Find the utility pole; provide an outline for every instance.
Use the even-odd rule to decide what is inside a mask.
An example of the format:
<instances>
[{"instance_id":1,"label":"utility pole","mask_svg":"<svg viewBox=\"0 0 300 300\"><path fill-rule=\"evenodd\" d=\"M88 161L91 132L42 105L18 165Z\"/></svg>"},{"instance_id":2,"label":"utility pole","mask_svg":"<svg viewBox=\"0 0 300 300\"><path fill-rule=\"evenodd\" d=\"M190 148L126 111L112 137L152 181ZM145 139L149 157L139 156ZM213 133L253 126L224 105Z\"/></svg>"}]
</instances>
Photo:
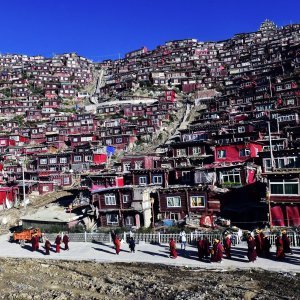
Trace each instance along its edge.
<instances>
[{"instance_id":1,"label":"utility pole","mask_svg":"<svg viewBox=\"0 0 300 300\"><path fill-rule=\"evenodd\" d=\"M25 181L24 166L25 160L23 160L22 163L22 177L23 193L23 203L26 210L27 203L26 205L26 196L25 192L26 193L25 185Z\"/></svg>"},{"instance_id":2,"label":"utility pole","mask_svg":"<svg viewBox=\"0 0 300 300\"><path fill-rule=\"evenodd\" d=\"M266 122L268 123L268 129L269 141L270 151L271 165L272 171L273 171L275 167L274 164L273 148L272 147L272 140L270 128L270 121Z\"/></svg>"}]
</instances>

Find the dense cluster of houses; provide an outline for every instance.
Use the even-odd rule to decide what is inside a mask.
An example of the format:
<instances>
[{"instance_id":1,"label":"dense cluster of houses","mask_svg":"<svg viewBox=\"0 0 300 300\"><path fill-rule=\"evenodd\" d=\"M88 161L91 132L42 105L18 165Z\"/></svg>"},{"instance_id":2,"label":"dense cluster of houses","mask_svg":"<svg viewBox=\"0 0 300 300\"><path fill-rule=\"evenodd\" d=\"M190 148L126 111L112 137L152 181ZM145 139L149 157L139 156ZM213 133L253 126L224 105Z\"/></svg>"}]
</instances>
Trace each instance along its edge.
<instances>
[{"instance_id":1,"label":"dense cluster of houses","mask_svg":"<svg viewBox=\"0 0 300 300\"><path fill-rule=\"evenodd\" d=\"M0 172L0 204L8 208L14 201L22 199L22 183L26 181L25 194L36 193L42 194L59 189L73 189L88 197L99 226L148 226L165 219L181 220L211 226L217 216L227 218L240 227L261 225L300 226L300 164L299 160L300 132L299 116L300 108L299 76L300 72L300 24L294 24L279 28L272 22L266 19L257 32L237 34L232 39L216 42L200 42L194 39L171 41L151 51L144 47L126 54L124 58L94 63L74 54L59 55L50 59L17 55L0 55L0 113L3 118L0 122L0 151L1 157ZM172 124L172 117L178 109L178 95L193 109L187 126L178 128L174 135L152 152L128 152L144 138L154 138L167 122ZM95 81L95 72L98 68L103 71L102 85L94 94L99 101L95 112L87 112L79 105L80 93L84 87ZM148 90L152 96L136 96L133 91L139 88ZM72 211L79 211L83 208L77 200Z\"/></svg>"}]
</instances>

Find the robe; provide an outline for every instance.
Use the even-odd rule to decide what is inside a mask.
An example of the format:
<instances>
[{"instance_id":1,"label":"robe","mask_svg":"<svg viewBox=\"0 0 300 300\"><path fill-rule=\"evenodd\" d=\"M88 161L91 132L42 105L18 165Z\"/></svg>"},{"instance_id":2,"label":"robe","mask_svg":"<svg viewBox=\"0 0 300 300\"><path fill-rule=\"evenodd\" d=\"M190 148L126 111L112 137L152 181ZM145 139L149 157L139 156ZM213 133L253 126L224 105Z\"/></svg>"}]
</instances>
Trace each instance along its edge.
<instances>
[{"instance_id":1,"label":"robe","mask_svg":"<svg viewBox=\"0 0 300 300\"><path fill-rule=\"evenodd\" d=\"M171 240L169 244L170 248L170 257L175 259L176 258L177 258L176 244L174 240Z\"/></svg>"},{"instance_id":2,"label":"robe","mask_svg":"<svg viewBox=\"0 0 300 300\"><path fill-rule=\"evenodd\" d=\"M114 242L115 246L116 253L118 256L120 251L121 245L121 243L119 239L117 238L115 238Z\"/></svg>"},{"instance_id":3,"label":"robe","mask_svg":"<svg viewBox=\"0 0 300 300\"><path fill-rule=\"evenodd\" d=\"M284 259L285 255L284 253L283 242L282 238L279 235L276 239L275 246L276 244L276 257L279 261L280 260Z\"/></svg>"},{"instance_id":4,"label":"robe","mask_svg":"<svg viewBox=\"0 0 300 300\"><path fill-rule=\"evenodd\" d=\"M69 250L69 246L68 245L69 241L69 237L66 235L64 235L63 240L63 242L65 246L65 250Z\"/></svg>"},{"instance_id":5,"label":"robe","mask_svg":"<svg viewBox=\"0 0 300 300\"><path fill-rule=\"evenodd\" d=\"M222 244L220 242L213 244L213 248L211 257L211 261L214 262L221 262L223 257L223 249L224 251Z\"/></svg>"},{"instance_id":6,"label":"robe","mask_svg":"<svg viewBox=\"0 0 300 300\"><path fill-rule=\"evenodd\" d=\"M231 242L230 238L226 238L224 244L224 248L226 257L229 259L231 258Z\"/></svg>"},{"instance_id":7,"label":"robe","mask_svg":"<svg viewBox=\"0 0 300 300\"><path fill-rule=\"evenodd\" d=\"M283 249L284 253L292 253L290 246L290 240L287 235L288 234L282 234Z\"/></svg>"},{"instance_id":8,"label":"robe","mask_svg":"<svg viewBox=\"0 0 300 300\"><path fill-rule=\"evenodd\" d=\"M248 245L247 258L248 256L249 262L254 262L256 260L257 256L256 249L255 250L256 246L256 241L253 239L248 239L247 243Z\"/></svg>"},{"instance_id":9,"label":"robe","mask_svg":"<svg viewBox=\"0 0 300 300\"><path fill-rule=\"evenodd\" d=\"M256 250L257 256L260 256L258 257L262 256L262 243L260 234L259 234L255 236Z\"/></svg>"},{"instance_id":10,"label":"robe","mask_svg":"<svg viewBox=\"0 0 300 300\"><path fill-rule=\"evenodd\" d=\"M204 253L205 257L209 257L210 255L210 243L208 239L206 238L205 237L203 241L203 245Z\"/></svg>"},{"instance_id":11,"label":"robe","mask_svg":"<svg viewBox=\"0 0 300 300\"><path fill-rule=\"evenodd\" d=\"M198 252L198 256L201 261L204 257L204 253L205 255L204 250L204 240L199 239L197 243Z\"/></svg>"},{"instance_id":12,"label":"robe","mask_svg":"<svg viewBox=\"0 0 300 300\"><path fill-rule=\"evenodd\" d=\"M57 236L55 241L56 247L56 253L60 253L60 251L61 237L59 236Z\"/></svg>"},{"instance_id":13,"label":"robe","mask_svg":"<svg viewBox=\"0 0 300 300\"><path fill-rule=\"evenodd\" d=\"M32 247L32 251L36 251L37 250L36 245L36 241L35 236L32 236L31 241Z\"/></svg>"},{"instance_id":14,"label":"robe","mask_svg":"<svg viewBox=\"0 0 300 300\"><path fill-rule=\"evenodd\" d=\"M51 244L49 240L46 240L45 245L45 255L50 255Z\"/></svg>"}]
</instances>

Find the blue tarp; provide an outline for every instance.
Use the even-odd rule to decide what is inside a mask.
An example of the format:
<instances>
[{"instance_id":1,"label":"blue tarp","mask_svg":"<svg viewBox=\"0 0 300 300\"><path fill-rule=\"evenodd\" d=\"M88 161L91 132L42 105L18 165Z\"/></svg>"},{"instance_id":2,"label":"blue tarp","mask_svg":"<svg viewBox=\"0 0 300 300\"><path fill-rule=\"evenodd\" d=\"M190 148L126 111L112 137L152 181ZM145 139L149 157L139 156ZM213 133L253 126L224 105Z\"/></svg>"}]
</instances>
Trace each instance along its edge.
<instances>
[{"instance_id":1,"label":"blue tarp","mask_svg":"<svg viewBox=\"0 0 300 300\"><path fill-rule=\"evenodd\" d=\"M106 152L108 156L110 156L114 154L115 152L115 148L111 146L106 146Z\"/></svg>"}]
</instances>

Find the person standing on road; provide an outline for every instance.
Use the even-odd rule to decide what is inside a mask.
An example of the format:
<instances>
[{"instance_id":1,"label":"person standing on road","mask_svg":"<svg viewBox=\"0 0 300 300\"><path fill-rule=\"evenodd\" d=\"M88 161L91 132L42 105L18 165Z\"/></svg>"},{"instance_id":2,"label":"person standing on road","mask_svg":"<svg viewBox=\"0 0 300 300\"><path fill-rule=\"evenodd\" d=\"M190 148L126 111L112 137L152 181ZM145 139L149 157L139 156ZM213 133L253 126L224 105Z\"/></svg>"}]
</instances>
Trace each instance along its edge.
<instances>
[{"instance_id":1,"label":"person standing on road","mask_svg":"<svg viewBox=\"0 0 300 300\"><path fill-rule=\"evenodd\" d=\"M176 244L173 238L171 238L169 243L170 251L170 257L174 259L177 258Z\"/></svg>"},{"instance_id":2,"label":"person standing on road","mask_svg":"<svg viewBox=\"0 0 300 300\"><path fill-rule=\"evenodd\" d=\"M116 234L114 241L115 248L117 256L118 254L119 256L119 254L121 247L121 242Z\"/></svg>"},{"instance_id":3,"label":"person standing on road","mask_svg":"<svg viewBox=\"0 0 300 300\"><path fill-rule=\"evenodd\" d=\"M260 256L258 257L262 256L262 243L261 239L260 230L256 229L258 230L255 230L255 238L256 248L257 256Z\"/></svg>"},{"instance_id":4,"label":"person standing on road","mask_svg":"<svg viewBox=\"0 0 300 300\"><path fill-rule=\"evenodd\" d=\"M63 241L65 248L64 246L64 250L69 250L69 245L68 247L69 239L69 238L67 234L65 233L63 237Z\"/></svg>"},{"instance_id":5,"label":"person standing on road","mask_svg":"<svg viewBox=\"0 0 300 300\"><path fill-rule=\"evenodd\" d=\"M264 236L263 239L263 256L266 258L270 258L271 252L270 254L271 244L268 236Z\"/></svg>"},{"instance_id":6,"label":"person standing on road","mask_svg":"<svg viewBox=\"0 0 300 300\"><path fill-rule=\"evenodd\" d=\"M129 247L131 251L131 253L134 253L135 251L135 242L133 238L134 237L130 237L129 242Z\"/></svg>"},{"instance_id":7,"label":"person standing on road","mask_svg":"<svg viewBox=\"0 0 300 300\"><path fill-rule=\"evenodd\" d=\"M182 250L184 250L185 252L186 247L186 243L187 239L186 238L186 234L183 228L181 232L180 233L181 251Z\"/></svg>"},{"instance_id":8,"label":"person standing on road","mask_svg":"<svg viewBox=\"0 0 300 300\"><path fill-rule=\"evenodd\" d=\"M33 252L37 250L36 245L36 234L33 234L31 239L32 249Z\"/></svg>"},{"instance_id":9,"label":"person standing on road","mask_svg":"<svg viewBox=\"0 0 300 300\"><path fill-rule=\"evenodd\" d=\"M211 256L211 262L217 262L221 263L223 256L223 251L224 249L222 245L218 239L215 239L214 242L212 251Z\"/></svg>"},{"instance_id":10,"label":"person standing on road","mask_svg":"<svg viewBox=\"0 0 300 300\"><path fill-rule=\"evenodd\" d=\"M231 259L231 246L232 244L231 239L231 235L229 234L227 235L226 236L224 240L224 244L225 254L228 259Z\"/></svg>"},{"instance_id":11,"label":"person standing on road","mask_svg":"<svg viewBox=\"0 0 300 300\"><path fill-rule=\"evenodd\" d=\"M282 260L286 257L285 256L284 250L282 236L281 238L280 233L278 233L275 244L276 246L276 259L278 260Z\"/></svg>"},{"instance_id":12,"label":"person standing on road","mask_svg":"<svg viewBox=\"0 0 300 300\"><path fill-rule=\"evenodd\" d=\"M56 246L56 253L60 253L60 249L61 241L62 240L60 235L57 235L55 242Z\"/></svg>"},{"instance_id":13,"label":"person standing on road","mask_svg":"<svg viewBox=\"0 0 300 300\"><path fill-rule=\"evenodd\" d=\"M249 260L249 262L253 262L255 261L257 257L256 248L256 243L254 239L251 235L249 235L247 241L248 247L247 256Z\"/></svg>"},{"instance_id":14,"label":"person standing on road","mask_svg":"<svg viewBox=\"0 0 300 300\"><path fill-rule=\"evenodd\" d=\"M210 242L207 237L204 237L203 242L204 256L207 258L209 258L210 254L210 246L211 246Z\"/></svg>"},{"instance_id":15,"label":"person standing on road","mask_svg":"<svg viewBox=\"0 0 300 300\"><path fill-rule=\"evenodd\" d=\"M45 255L50 255L51 244L49 240L46 238L45 245Z\"/></svg>"},{"instance_id":16,"label":"person standing on road","mask_svg":"<svg viewBox=\"0 0 300 300\"><path fill-rule=\"evenodd\" d=\"M204 240L200 240L202 239L200 237L197 242L198 254L199 260L203 260L204 256Z\"/></svg>"},{"instance_id":17,"label":"person standing on road","mask_svg":"<svg viewBox=\"0 0 300 300\"><path fill-rule=\"evenodd\" d=\"M293 254L291 249L290 246L290 239L288 238L286 230L283 230L282 233L283 249L284 253L286 253Z\"/></svg>"}]
</instances>

